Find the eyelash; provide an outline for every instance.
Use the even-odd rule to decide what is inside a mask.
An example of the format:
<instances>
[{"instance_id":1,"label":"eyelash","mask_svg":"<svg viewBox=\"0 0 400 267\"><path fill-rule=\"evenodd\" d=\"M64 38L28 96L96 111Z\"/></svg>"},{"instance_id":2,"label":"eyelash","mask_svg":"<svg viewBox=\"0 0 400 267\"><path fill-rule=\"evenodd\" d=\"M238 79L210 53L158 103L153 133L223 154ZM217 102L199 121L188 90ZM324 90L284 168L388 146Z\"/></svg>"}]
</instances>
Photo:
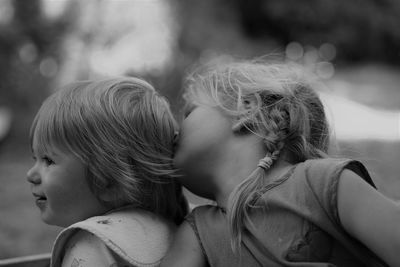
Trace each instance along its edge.
<instances>
[{"instance_id":1,"label":"eyelash","mask_svg":"<svg viewBox=\"0 0 400 267\"><path fill-rule=\"evenodd\" d=\"M184 118L187 118L190 114L196 107L194 104L186 104L184 110Z\"/></svg>"},{"instance_id":2,"label":"eyelash","mask_svg":"<svg viewBox=\"0 0 400 267\"><path fill-rule=\"evenodd\" d=\"M50 158L47 156L43 156L42 159L46 164L48 166L54 164L54 161Z\"/></svg>"}]
</instances>

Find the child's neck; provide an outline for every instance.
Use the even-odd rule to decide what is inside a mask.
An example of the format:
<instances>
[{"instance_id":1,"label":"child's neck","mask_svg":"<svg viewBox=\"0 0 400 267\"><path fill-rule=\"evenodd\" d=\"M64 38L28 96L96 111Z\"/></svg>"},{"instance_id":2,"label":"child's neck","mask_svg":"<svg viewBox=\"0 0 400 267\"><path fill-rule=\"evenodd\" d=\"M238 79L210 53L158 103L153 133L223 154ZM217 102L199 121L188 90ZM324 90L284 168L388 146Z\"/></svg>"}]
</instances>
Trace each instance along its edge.
<instances>
[{"instance_id":1,"label":"child's neck","mask_svg":"<svg viewBox=\"0 0 400 267\"><path fill-rule=\"evenodd\" d=\"M214 196L218 206L222 208L226 209L230 193L243 181L256 169L260 159L262 159L265 155L265 151L258 148L263 146L261 144L252 143L255 145L248 145L243 146L239 144L232 144L232 150L230 153L226 153L226 158L220 166L216 175L216 191ZM279 159L273 165L267 172L267 179L271 180L282 175L287 172L292 165L285 160Z\"/></svg>"}]
</instances>

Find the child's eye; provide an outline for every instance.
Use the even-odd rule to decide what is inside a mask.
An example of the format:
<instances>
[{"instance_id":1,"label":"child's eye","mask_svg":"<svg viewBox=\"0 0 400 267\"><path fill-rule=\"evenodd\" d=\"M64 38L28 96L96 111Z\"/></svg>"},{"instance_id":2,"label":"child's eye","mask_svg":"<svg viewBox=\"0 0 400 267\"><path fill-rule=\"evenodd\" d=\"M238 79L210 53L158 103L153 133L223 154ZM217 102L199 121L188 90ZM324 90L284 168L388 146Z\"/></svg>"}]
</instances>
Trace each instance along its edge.
<instances>
[{"instance_id":1,"label":"child's eye","mask_svg":"<svg viewBox=\"0 0 400 267\"><path fill-rule=\"evenodd\" d=\"M47 166L54 164L54 162L51 158L47 156L43 156L42 159Z\"/></svg>"}]
</instances>

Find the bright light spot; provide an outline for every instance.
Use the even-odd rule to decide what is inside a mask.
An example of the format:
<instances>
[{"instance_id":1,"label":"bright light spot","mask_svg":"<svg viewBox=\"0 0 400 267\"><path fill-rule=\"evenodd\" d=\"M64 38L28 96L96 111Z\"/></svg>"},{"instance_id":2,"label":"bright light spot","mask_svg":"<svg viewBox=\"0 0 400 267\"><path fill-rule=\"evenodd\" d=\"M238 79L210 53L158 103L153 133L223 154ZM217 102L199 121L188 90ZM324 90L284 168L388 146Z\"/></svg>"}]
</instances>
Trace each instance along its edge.
<instances>
[{"instance_id":1,"label":"bright light spot","mask_svg":"<svg viewBox=\"0 0 400 267\"><path fill-rule=\"evenodd\" d=\"M303 48L301 44L297 42L290 42L286 47L286 57L291 60L295 61L301 59L303 56L304 51Z\"/></svg>"},{"instance_id":2,"label":"bright light spot","mask_svg":"<svg viewBox=\"0 0 400 267\"><path fill-rule=\"evenodd\" d=\"M56 61L52 58L49 57L42 60L39 66L40 73L44 76L47 77L51 77L57 74L58 70L58 65Z\"/></svg>"},{"instance_id":3,"label":"bright light spot","mask_svg":"<svg viewBox=\"0 0 400 267\"><path fill-rule=\"evenodd\" d=\"M27 63L31 63L36 60L37 56L37 51L36 47L33 43L29 42L30 43L27 43L22 46L21 47L18 52L19 52L19 56L22 62Z\"/></svg>"},{"instance_id":4,"label":"bright light spot","mask_svg":"<svg viewBox=\"0 0 400 267\"><path fill-rule=\"evenodd\" d=\"M99 47L93 50L90 59L91 68L96 72L111 75L123 75L127 70L132 70L140 72L149 69L161 67L163 62L167 61L171 55L169 48L165 43L160 43L160 37L153 34L140 35L134 32L121 39L111 47Z\"/></svg>"},{"instance_id":5,"label":"bright light spot","mask_svg":"<svg viewBox=\"0 0 400 267\"><path fill-rule=\"evenodd\" d=\"M12 122L12 113L10 109L2 106L1 108L0 106L0 140L1 140L6 136L10 129Z\"/></svg>"},{"instance_id":6,"label":"bright light spot","mask_svg":"<svg viewBox=\"0 0 400 267\"><path fill-rule=\"evenodd\" d=\"M14 8L9 0L1 0L0 3L0 24L8 24L13 19L14 15Z\"/></svg>"},{"instance_id":7,"label":"bright light spot","mask_svg":"<svg viewBox=\"0 0 400 267\"><path fill-rule=\"evenodd\" d=\"M325 105L328 118L333 129L334 129L336 138L344 140L355 139L370 139L393 140L400 141L400 111L385 111L371 108L353 101L335 95L324 93L320 93L320 96Z\"/></svg>"},{"instance_id":8,"label":"bright light spot","mask_svg":"<svg viewBox=\"0 0 400 267\"><path fill-rule=\"evenodd\" d=\"M327 43L325 43L321 45L319 49L319 53L321 58L327 61L332 61L336 56L336 48L333 44Z\"/></svg>"},{"instance_id":9,"label":"bright light spot","mask_svg":"<svg viewBox=\"0 0 400 267\"><path fill-rule=\"evenodd\" d=\"M158 0L156 1L134 1L130 2L124 1L112 1L106 2L105 26L111 25L109 29L104 29L104 31L112 31L112 27L121 28L121 24L129 29L123 33L123 37L118 39L109 45L101 45L94 47L90 55L90 65L93 71L100 74L113 75L122 75L129 71L141 72L161 70L172 56L172 46L173 40L172 31L169 26L169 16L167 6L164 2Z\"/></svg>"},{"instance_id":10,"label":"bright light spot","mask_svg":"<svg viewBox=\"0 0 400 267\"><path fill-rule=\"evenodd\" d=\"M332 78L335 72L335 70L333 64L329 62L323 61L324 62L320 62L316 63L315 67L315 71L318 76L323 79L328 79Z\"/></svg>"},{"instance_id":11,"label":"bright light spot","mask_svg":"<svg viewBox=\"0 0 400 267\"><path fill-rule=\"evenodd\" d=\"M61 15L65 7L69 0L42 0L43 2L43 8L45 15L49 18L56 18Z\"/></svg>"}]
</instances>

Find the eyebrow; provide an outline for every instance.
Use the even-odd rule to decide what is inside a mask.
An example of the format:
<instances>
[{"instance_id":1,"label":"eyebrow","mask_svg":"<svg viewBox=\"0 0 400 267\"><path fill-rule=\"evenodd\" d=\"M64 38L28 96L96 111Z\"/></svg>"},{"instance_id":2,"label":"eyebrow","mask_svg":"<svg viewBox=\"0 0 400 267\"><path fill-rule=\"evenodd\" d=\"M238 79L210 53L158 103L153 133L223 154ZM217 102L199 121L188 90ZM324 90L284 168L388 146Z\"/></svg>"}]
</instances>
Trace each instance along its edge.
<instances>
[{"instance_id":1,"label":"eyebrow","mask_svg":"<svg viewBox=\"0 0 400 267\"><path fill-rule=\"evenodd\" d=\"M60 157L59 153L56 153L53 148L52 150L48 150L47 149L46 154L48 154L52 157Z\"/></svg>"},{"instance_id":2,"label":"eyebrow","mask_svg":"<svg viewBox=\"0 0 400 267\"><path fill-rule=\"evenodd\" d=\"M55 149L45 149L47 150L42 150L43 153L40 154L47 154L52 157L60 157L59 153L57 153L53 150ZM31 153L34 155L39 155L37 154L38 152L39 151L34 151L36 150L32 147L34 146L31 146Z\"/></svg>"}]
</instances>

